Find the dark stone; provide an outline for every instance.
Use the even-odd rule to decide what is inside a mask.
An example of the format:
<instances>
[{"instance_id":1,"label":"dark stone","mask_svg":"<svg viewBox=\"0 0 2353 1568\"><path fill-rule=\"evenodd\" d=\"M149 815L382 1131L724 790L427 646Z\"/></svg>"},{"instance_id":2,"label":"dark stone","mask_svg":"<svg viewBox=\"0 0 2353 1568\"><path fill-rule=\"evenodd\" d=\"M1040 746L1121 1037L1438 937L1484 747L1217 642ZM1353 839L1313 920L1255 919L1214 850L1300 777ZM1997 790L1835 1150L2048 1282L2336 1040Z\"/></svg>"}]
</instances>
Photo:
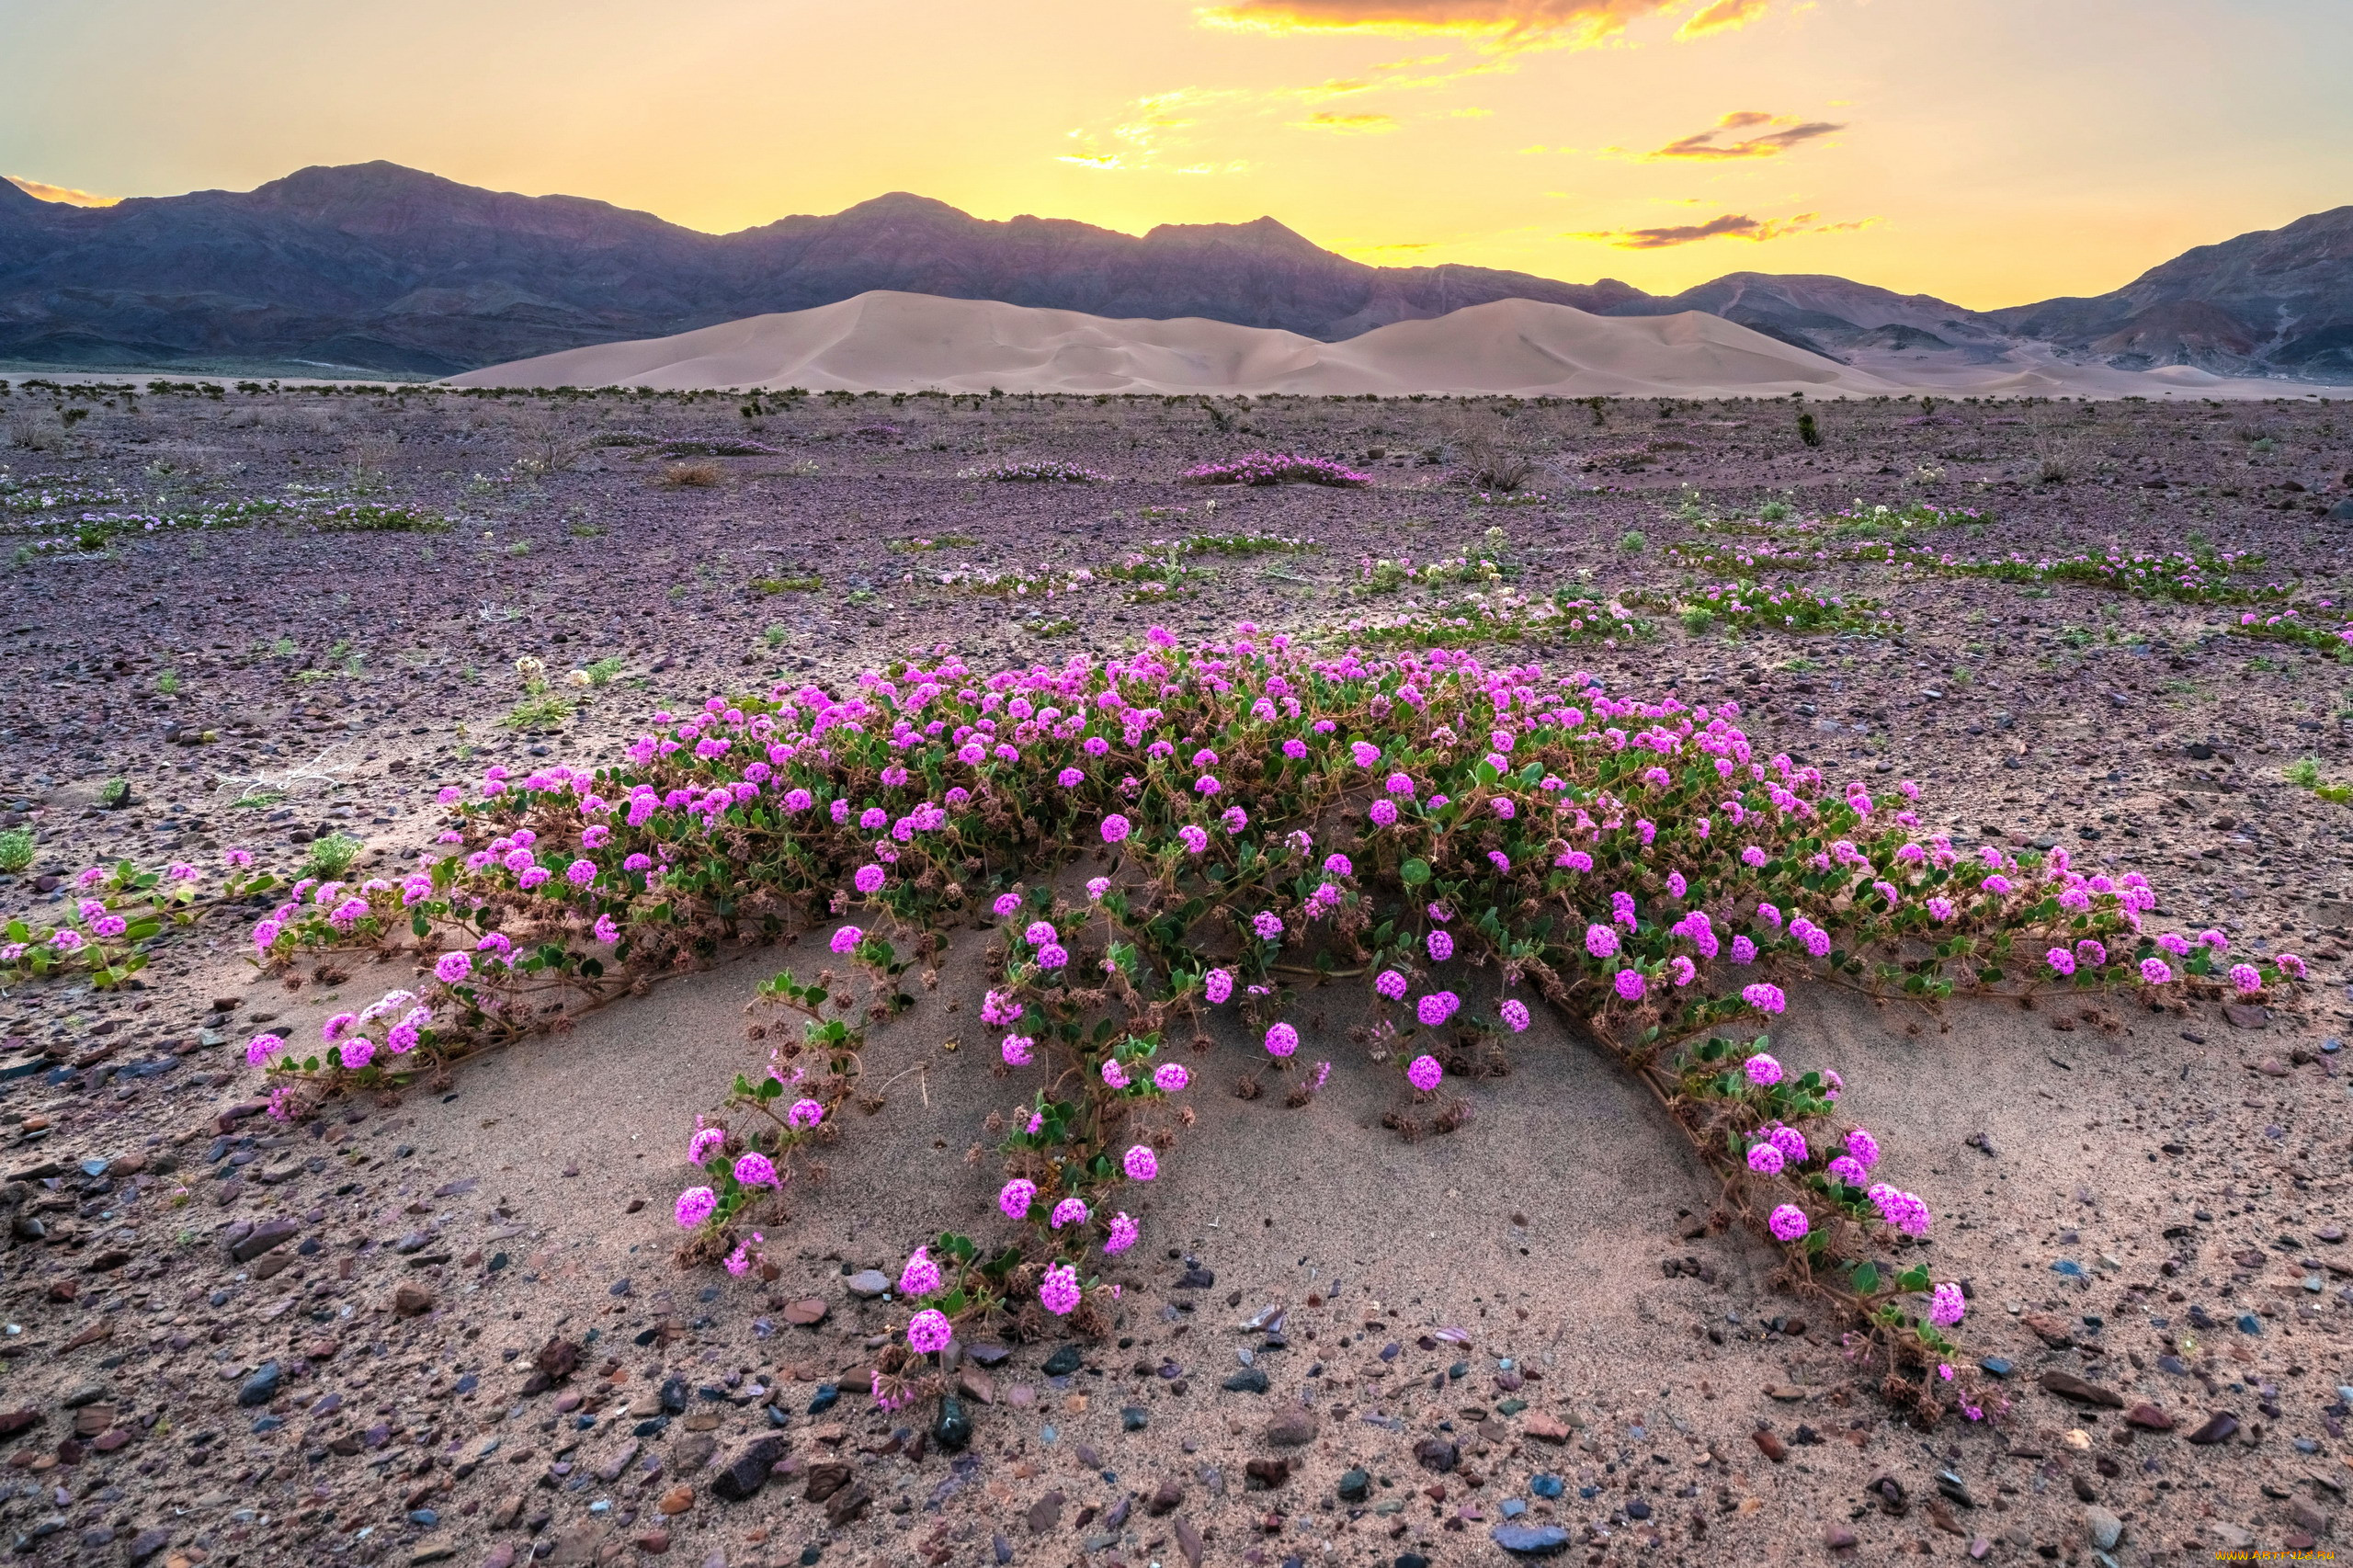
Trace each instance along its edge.
<instances>
[{"instance_id":1,"label":"dark stone","mask_svg":"<svg viewBox=\"0 0 2353 1568\"><path fill-rule=\"evenodd\" d=\"M237 1402L241 1407L253 1407L267 1404L278 1395L282 1385L282 1369L275 1360L265 1363L250 1375L239 1388Z\"/></svg>"},{"instance_id":2,"label":"dark stone","mask_svg":"<svg viewBox=\"0 0 2353 1568\"><path fill-rule=\"evenodd\" d=\"M1078 1371L1083 1364L1083 1355L1075 1345L1064 1344L1054 1351L1044 1363L1043 1374L1050 1377L1072 1375Z\"/></svg>"},{"instance_id":3,"label":"dark stone","mask_svg":"<svg viewBox=\"0 0 2353 1568\"><path fill-rule=\"evenodd\" d=\"M1164 1517L1184 1503L1186 1494L1181 1485L1173 1478L1163 1481L1146 1502L1147 1514L1155 1517Z\"/></svg>"},{"instance_id":4,"label":"dark stone","mask_svg":"<svg viewBox=\"0 0 2353 1568\"><path fill-rule=\"evenodd\" d=\"M2208 1420L2188 1437L2187 1440L2194 1445L2208 1446L2222 1443L2236 1436L2239 1430L2239 1423L2234 1414L2227 1412L2218 1412L2211 1415Z\"/></svg>"},{"instance_id":5,"label":"dark stone","mask_svg":"<svg viewBox=\"0 0 2353 1568\"><path fill-rule=\"evenodd\" d=\"M959 1453L967 1446L972 1435L973 1424L961 1401L952 1394L943 1396L938 1415L931 1428L931 1437L943 1452Z\"/></svg>"},{"instance_id":6,"label":"dark stone","mask_svg":"<svg viewBox=\"0 0 2353 1568\"><path fill-rule=\"evenodd\" d=\"M1257 1394L1265 1393L1269 1391L1270 1383L1266 1372L1254 1366L1240 1369L1224 1380L1221 1385L1224 1391Z\"/></svg>"},{"instance_id":7,"label":"dark stone","mask_svg":"<svg viewBox=\"0 0 2353 1568\"><path fill-rule=\"evenodd\" d=\"M1027 1511L1026 1521L1031 1535L1045 1535L1057 1528L1065 1500L1063 1493L1057 1489L1049 1492L1033 1503Z\"/></svg>"},{"instance_id":8,"label":"dark stone","mask_svg":"<svg viewBox=\"0 0 2353 1568\"><path fill-rule=\"evenodd\" d=\"M1444 1437L1433 1437L1416 1443L1414 1452L1416 1461L1426 1470L1441 1474L1451 1472L1460 1462L1460 1450L1455 1443Z\"/></svg>"},{"instance_id":9,"label":"dark stone","mask_svg":"<svg viewBox=\"0 0 2353 1568\"><path fill-rule=\"evenodd\" d=\"M264 1221L248 1233L233 1244L230 1249L232 1256L240 1263L248 1262L294 1238L298 1233L298 1227L291 1221L279 1218Z\"/></svg>"},{"instance_id":10,"label":"dark stone","mask_svg":"<svg viewBox=\"0 0 2353 1568\"><path fill-rule=\"evenodd\" d=\"M753 1439L710 1482L710 1492L723 1501L741 1502L755 1496L767 1480L773 1465L785 1454L788 1445L783 1437L772 1435Z\"/></svg>"},{"instance_id":11,"label":"dark stone","mask_svg":"<svg viewBox=\"0 0 2353 1568\"><path fill-rule=\"evenodd\" d=\"M1344 1472L1337 1484L1337 1495L1343 1502L1362 1503L1369 1494L1371 1477L1362 1468L1354 1468Z\"/></svg>"},{"instance_id":12,"label":"dark stone","mask_svg":"<svg viewBox=\"0 0 2353 1568\"><path fill-rule=\"evenodd\" d=\"M2120 1395L2110 1390L2095 1385L2077 1376L2061 1369L2052 1369L2044 1373L2039 1381L2043 1389L2062 1398L2106 1408L2122 1408L2124 1402Z\"/></svg>"}]
</instances>

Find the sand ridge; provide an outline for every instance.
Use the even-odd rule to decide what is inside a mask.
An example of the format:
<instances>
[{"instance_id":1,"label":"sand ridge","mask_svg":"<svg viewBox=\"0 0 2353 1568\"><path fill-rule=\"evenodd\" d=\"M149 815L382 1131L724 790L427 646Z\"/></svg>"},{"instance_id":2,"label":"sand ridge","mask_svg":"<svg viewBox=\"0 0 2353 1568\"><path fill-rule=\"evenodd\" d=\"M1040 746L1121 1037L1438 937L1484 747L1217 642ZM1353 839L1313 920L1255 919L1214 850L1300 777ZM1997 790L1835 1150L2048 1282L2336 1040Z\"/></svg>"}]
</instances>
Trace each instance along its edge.
<instances>
[{"instance_id":1,"label":"sand ridge","mask_svg":"<svg viewBox=\"0 0 2353 1568\"><path fill-rule=\"evenodd\" d=\"M1859 367L1833 360L1703 312L1624 319L1522 299L1471 306L1435 319L1394 323L1338 343L1199 318L1114 320L1079 312L876 290L831 305L725 323L671 336L582 347L464 373L446 383L460 387L640 386L670 391L801 387L811 391L1191 394L1625 396L1875 396L1923 391L1947 394L2281 396L2280 382L2223 379L2180 368L2145 373L2069 364L2046 352L1960 367L1886 352Z\"/></svg>"}]
</instances>

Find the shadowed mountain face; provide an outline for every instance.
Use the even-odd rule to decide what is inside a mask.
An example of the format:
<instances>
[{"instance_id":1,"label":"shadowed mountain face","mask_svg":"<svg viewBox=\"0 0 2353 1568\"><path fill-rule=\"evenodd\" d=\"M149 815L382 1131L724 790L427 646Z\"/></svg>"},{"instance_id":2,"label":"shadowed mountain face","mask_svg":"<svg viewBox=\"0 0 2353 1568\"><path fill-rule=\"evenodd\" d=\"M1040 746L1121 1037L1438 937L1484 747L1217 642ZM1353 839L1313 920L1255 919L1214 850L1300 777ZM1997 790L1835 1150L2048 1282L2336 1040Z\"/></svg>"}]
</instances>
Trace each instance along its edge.
<instances>
[{"instance_id":1,"label":"shadowed mountain face","mask_svg":"<svg viewBox=\"0 0 2353 1568\"><path fill-rule=\"evenodd\" d=\"M1431 318L1471 304L1519 297L1597 311L1643 296L1614 280L1582 286L1474 267L1376 268L1320 249L1268 217L1240 225L1164 225L1141 239L1073 222L1028 218L989 222L912 194L886 195L828 217L797 217L718 237L597 201L493 193L385 163L307 169L247 193L210 191L85 210L45 204L0 181L0 356L90 365L156 365L191 358L300 359L394 371L445 373L581 346L669 334L758 313L808 309L880 289L1154 319L1197 316L1336 341L1391 322Z\"/></svg>"},{"instance_id":2,"label":"shadowed mountain face","mask_svg":"<svg viewBox=\"0 0 2353 1568\"><path fill-rule=\"evenodd\" d=\"M2353 205L2304 217L2278 230L2255 232L2186 252L2112 293L2090 298L2064 298L1987 312L1990 318L2018 334L2103 357L2120 366L2190 365L2227 373L2283 373L2332 381L2353 381Z\"/></svg>"},{"instance_id":3,"label":"shadowed mountain face","mask_svg":"<svg viewBox=\"0 0 2353 1568\"><path fill-rule=\"evenodd\" d=\"M1735 273L1665 300L1608 278L1588 286L1470 267L1376 267L1323 250L1268 217L1240 224L1164 225L1139 238L1063 219L982 220L913 194L889 194L830 216L797 216L728 235L710 235L595 200L495 193L382 162L306 169L247 193L205 191L88 210L45 203L0 180L0 358L102 368L244 360L441 375L596 344L667 335L751 316L806 310L881 290L1160 321L1195 317L1334 341L1504 299L1523 299L1612 315L1662 315L1697 309L1847 364L1971 367L2033 353L2132 369L2183 364L2227 373L2353 381L2353 206L2189 252L2112 294L1980 312L1830 277Z\"/></svg>"},{"instance_id":4,"label":"shadowed mountain face","mask_svg":"<svg viewBox=\"0 0 2353 1568\"><path fill-rule=\"evenodd\" d=\"M1635 300L1612 307L1608 313L1624 316L1703 311L1826 357L1844 359L1855 351L1877 348L1977 351L1972 358L1991 358L2015 343L2015 335L1983 314L1930 296L1900 294L1833 276L1741 273L1727 275L1672 297Z\"/></svg>"}]
</instances>

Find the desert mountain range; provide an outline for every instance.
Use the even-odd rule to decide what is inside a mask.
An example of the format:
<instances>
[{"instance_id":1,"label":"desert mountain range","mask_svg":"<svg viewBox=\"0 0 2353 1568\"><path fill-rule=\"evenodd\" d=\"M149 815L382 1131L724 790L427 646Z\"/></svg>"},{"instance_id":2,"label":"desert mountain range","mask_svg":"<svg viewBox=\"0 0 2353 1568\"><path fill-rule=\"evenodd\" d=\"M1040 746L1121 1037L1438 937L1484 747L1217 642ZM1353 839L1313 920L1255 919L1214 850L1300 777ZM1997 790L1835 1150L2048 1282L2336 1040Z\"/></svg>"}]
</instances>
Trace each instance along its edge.
<instances>
[{"instance_id":1,"label":"desert mountain range","mask_svg":"<svg viewBox=\"0 0 2353 1568\"><path fill-rule=\"evenodd\" d=\"M1734 273L1666 299L1609 278L1585 285L1475 267L1374 267L1322 249L1269 217L1238 224L1163 225L1138 238L1065 219L978 220L934 199L893 192L829 216L798 216L719 236L587 199L500 194L379 161L305 169L247 192L203 191L85 209L44 202L0 180L0 358L97 369L241 358L440 376L557 352L843 304L880 291L1026 307L1133 323L1200 319L1330 344L1504 301L1530 301L1610 319L1705 312L1877 381L1959 385L2049 366L2131 371L2177 367L2226 376L2353 382L2353 205L2188 252L2109 294L1979 312L1832 277Z\"/></svg>"}]
</instances>

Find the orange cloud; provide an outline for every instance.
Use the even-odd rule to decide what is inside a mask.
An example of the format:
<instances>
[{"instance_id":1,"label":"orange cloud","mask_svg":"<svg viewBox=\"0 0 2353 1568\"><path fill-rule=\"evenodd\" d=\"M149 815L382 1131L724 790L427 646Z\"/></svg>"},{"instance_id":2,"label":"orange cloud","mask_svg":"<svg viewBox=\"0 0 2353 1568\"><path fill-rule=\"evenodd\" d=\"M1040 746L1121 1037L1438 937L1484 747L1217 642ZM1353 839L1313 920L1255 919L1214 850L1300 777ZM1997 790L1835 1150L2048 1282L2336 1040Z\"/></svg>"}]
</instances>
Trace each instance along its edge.
<instances>
[{"instance_id":1,"label":"orange cloud","mask_svg":"<svg viewBox=\"0 0 2353 1568\"><path fill-rule=\"evenodd\" d=\"M1230 0L1195 13L1208 25L1275 33L1307 31L1351 31L1400 34L1451 34L1483 38L1508 44L1590 45L1620 32L1631 22L1677 9L1684 0ZM1762 6L1766 0L1714 0L1711 12L1729 4Z\"/></svg>"},{"instance_id":2,"label":"orange cloud","mask_svg":"<svg viewBox=\"0 0 2353 1568\"><path fill-rule=\"evenodd\" d=\"M1701 223L1636 229L1574 233L1566 237L1607 243L1620 249L1650 250L1668 248L1721 237L1736 238L1758 243L1798 234L1854 231L1868 227L1872 219L1829 223L1816 222L1817 213L1802 213L1785 220L1758 220L1746 215L1723 214Z\"/></svg>"},{"instance_id":3,"label":"orange cloud","mask_svg":"<svg viewBox=\"0 0 2353 1568\"><path fill-rule=\"evenodd\" d=\"M1688 40L1720 31L1733 30L1762 16L1768 8L1770 0L1713 0L1684 23L1676 34L1677 40Z\"/></svg>"},{"instance_id":4,"label":"orange cloud","mask_svg":"<svg viewBox=\"0 0 2353 1568\"><path fill-rule=\"evenodd\" d=\"M1326 111L1313 114L1305 121L1294 122L1303 128L1325 130L1345 132L1383 132L1396 130L1397 122L1391 115L1377 113L1338 114Z\"/></svg>"},{"instance_id":5,"label":"orange cloud","mask_svg":"<svg viewBox=\"0 0 2353 1568\"><path fill-rule=\"evenodd\" d=\"M116 205L120 199L97 195L75 188L60 187L21 176L4 176L7 181L25 192L41 200L77 207L99 208Z\"/></svg>"},{"instance_id":6,"label":"orange cloud","mask_svg":"<svg viewBox=\"0 0 2353 1568\"><path fill-rule=\"evenodd\" d=\"M1730 160L1777 156L1808 142L1845 130L1843 123L1815 121L1801 122L1790 117L1776 117L1758 111L1737 111L1724 115L1714 128L1677 140L1645 155L1649 159ZM1727 132L1748 131L1768 124L1779 129L1731 141L1719 140Z\"/></svg>"}]
</instances>

